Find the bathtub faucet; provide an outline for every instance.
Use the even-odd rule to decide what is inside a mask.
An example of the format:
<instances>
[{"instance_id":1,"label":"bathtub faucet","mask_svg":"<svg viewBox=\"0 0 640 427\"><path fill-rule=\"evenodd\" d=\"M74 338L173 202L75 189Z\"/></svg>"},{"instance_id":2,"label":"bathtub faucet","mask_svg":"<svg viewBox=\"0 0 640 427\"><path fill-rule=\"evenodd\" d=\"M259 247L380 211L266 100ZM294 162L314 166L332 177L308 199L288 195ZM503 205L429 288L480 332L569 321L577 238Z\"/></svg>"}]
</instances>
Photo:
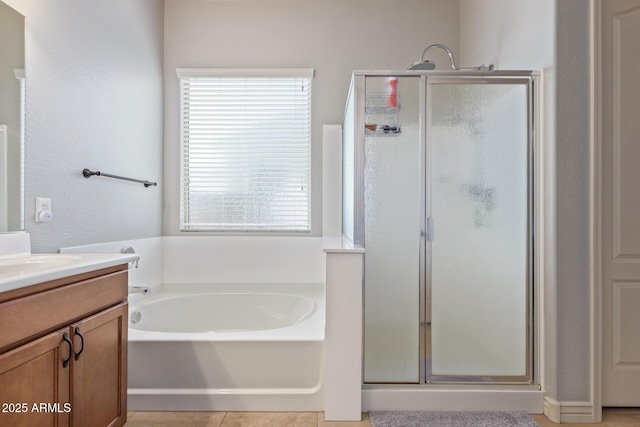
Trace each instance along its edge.
<instances>
[{"instance_id":1,"label":"bathtub faucet","mask_svg":"<svg viewBox=\"0 0 640 427\"><path fill-rule=\"evenodd\" d=\"M122 248L121 247L120 253L123 254L135 254L135 250L130 246L126 246ZM128 265L128 269L134 268L132 267L138 268L138 264L139 260L134 260L136 261L129 262Z\"/></svg>"},{"instance_id":2,"label":"bathtub faucet","mask_svg":"<svg viewBox=\"0 0 640 427\"><path fill-rule=\"evenodd\" d=\"M137 294L148 295L152 292L151 291L150 287L136 286L129 286L128 289L128 294Z\"/></svg>"}]
</instances>

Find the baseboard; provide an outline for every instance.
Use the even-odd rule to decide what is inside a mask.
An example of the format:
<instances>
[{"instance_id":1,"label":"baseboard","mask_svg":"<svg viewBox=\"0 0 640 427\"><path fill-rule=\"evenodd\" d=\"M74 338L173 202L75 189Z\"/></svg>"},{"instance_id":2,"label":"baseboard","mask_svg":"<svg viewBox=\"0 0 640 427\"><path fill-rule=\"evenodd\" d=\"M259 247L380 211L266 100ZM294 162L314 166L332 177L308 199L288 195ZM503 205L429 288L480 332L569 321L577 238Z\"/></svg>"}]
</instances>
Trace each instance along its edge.
<instances>
[{"instance_id":1,"label":"baseboard","mask_svg":"<svg viewBox=\"0 0 640 427\"><path fill-rule=\"evenodd\" d=\"M596 422L596 418L593 404L591 402L571 401L566 401L560 402L549 397L545 397L544 404L544 415L552 421L558 423L592 423Z\"/></svg>"},{"instance_id":2,"label":"baseboard","mask_svg":"<svg viewBox=\"0 0 640 427\"><path fill-rule=\"evenodd\" d=\"M519 410L534 414L539 414L543 412L543 392L536 390L512 390L488 389L470 390L442 389L415 387L396 387L392 388L382 387L378 388L367 388L362 390L362 411L455 411L459 410L498 411Z\"/></svg>"},{"instance_id":3,"label":"baseboard","mask_svg":"<svg viewBox=\"0 0 640 427\"><path fill-rule=\"evenodd\" d=\"M323 386L309 389L238 389L234 390L226 389L128 389L128 410L133 411L244 411L277 412L318 412L324 410L324 391Z\"/></svg>"},{"instance_id":4,"label":"baseboard","mask_svg":"<svg viewBox=\"0 0 640 427\"><path fill-rule=\"evenodd\" d=\"M544 415L550 420L556 423L561 423L561 407L560 402L554 399L545 396L544 403Z\"/></svg>"}]
</instances>

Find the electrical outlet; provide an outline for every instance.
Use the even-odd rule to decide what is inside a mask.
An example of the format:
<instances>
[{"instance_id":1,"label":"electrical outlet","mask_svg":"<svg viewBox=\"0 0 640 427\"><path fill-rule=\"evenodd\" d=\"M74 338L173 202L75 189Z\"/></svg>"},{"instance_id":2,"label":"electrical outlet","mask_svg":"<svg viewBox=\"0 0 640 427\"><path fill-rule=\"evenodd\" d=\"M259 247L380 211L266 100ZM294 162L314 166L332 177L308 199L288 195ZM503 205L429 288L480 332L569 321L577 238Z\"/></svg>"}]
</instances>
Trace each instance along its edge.
<instances>
[{"instance_id":1,"label":"electrical outlet","mask_svg":"<svg viewBox=\"0 0 640 427\"><path fill-rule=\"evenodd\" d=\"M51 198L44 198L36 197L35 216L35 222L50 222L52 219L52 215Z\"/></svg>"}]
</instances>

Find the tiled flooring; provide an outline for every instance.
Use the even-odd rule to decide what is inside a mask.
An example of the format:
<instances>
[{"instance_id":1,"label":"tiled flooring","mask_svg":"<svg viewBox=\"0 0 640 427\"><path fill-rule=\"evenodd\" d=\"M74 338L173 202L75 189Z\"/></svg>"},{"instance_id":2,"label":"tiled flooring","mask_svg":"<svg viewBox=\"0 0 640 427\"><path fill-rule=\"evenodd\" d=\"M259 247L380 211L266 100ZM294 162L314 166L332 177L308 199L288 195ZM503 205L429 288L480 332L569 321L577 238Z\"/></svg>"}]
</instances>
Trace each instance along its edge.
<instances>
[{"instance_id":1,"label":"tiled flooring","mask_svg":"<svg viewBox=\"0 0 640 427\"><path fill-rule=\"evenodd\" d=\"M605 408L603 411L603 419L602 423L592 424L573 424L557 424L550 421L545 417L541 415L531 415L542 427L563 427L567 426L572 427L640 427L640 408Z\"/></svg>"},{"instance_id":2,"label":"tiled flooring","mask_svg":"<svg viewBox=\"0 0 640 427\"><path fill-rule=\"evenodd\" d=\"M280 413L252 412L129 412L126 427L247 427L370 427L368 415L363 413L363 422L324 422L324 413L308 412ZM603 422L596 424L561 424L562 427L640 427L640 408L608 408L603 411ZM531 415L542 427L555 427L559 425L550 421L542 415Z\"/></svg>"},{"instance_id":3,"label":"tiled flooring","mask_svg":"<svg viewBox=\"0 0 640 427\"><path fill-rule=\"evenodd\" d=\"M324 422L324 413L319 412L188 412L129 412L126 427L186 427L190 426L205 427L370 427L368 415L363 413L363 422Z\"/></svg>"}]
</instances>

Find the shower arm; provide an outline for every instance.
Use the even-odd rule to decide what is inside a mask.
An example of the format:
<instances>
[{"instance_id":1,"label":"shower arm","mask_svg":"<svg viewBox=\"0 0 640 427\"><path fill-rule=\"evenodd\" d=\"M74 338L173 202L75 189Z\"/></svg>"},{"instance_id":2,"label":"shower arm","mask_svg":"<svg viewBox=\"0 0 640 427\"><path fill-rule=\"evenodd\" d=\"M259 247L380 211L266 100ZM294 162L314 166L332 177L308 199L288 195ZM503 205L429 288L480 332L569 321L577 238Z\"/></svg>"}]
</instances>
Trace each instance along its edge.
<instances>
[{"instance_id":1,"label":"shower arm","mask_svg":"<svg viewBox=\"0 0 640 427\"><path fill-rule=\"evenodd\" d=\"M426 60L424 58L426 53L430 50L434 48L439 48L445 50L449 57L451 61L451 65L452 69L457 71L462 70L493 70L494 68L493 63L486 67L484 64L480 66L474 67L463 68L456 66L453 54L451 50L446 46L442 44L433 44L426 47L423 52L421 56L421 62L424 62Z\"/></svg>"}]
</instances>

